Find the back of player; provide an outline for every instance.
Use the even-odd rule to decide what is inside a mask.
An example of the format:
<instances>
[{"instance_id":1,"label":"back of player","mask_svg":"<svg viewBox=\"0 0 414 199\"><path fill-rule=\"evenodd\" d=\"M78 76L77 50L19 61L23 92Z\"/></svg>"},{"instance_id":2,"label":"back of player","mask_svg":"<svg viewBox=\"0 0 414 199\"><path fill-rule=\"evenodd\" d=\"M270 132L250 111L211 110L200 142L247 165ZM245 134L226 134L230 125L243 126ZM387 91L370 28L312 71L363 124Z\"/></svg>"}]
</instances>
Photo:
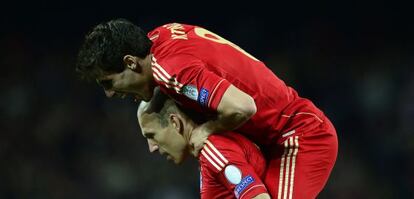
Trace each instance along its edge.
<instances>
[{"instance_id":1,"label":"back of player","mask_svg":"<svg viewBox=\"0 0 414 199\"><path fill-rule=\"evenodd\" d=\"M201 199L221 199L242 198L251 198L259 194L268 192L263 182L265 178L266 162L258 147L251 142L251 141L240 135L232 132L227 132L224 134L214 134L209 137L199 156L200 170L200 183Z\"/></svg>"},{"instance_id":2,"label":"back of player","mask_svg":"<svg viewBox=\"0 0 414 199\"><path fill-rule=\"evenodd\" d=\"M148 34L154 43L151 49L153 56L153 64L154 76L163 91L189 106L215 112L223 94L231 84L253 97L257 107L257 113L237 131L242 132L256 143L265 146L275 143L282 133L287 131L292 127L298 125L288 119L298 113L304 113L313 116L318 119L324 119L324 114L308 100L298 96L295 90L289 87L281 80L260 61L239 47L214 33L200 27L173 23L158 28Z\"/></svg>"},{"instance_id":3,"label":"back of player","mask_svg":"<svg viewBox=\"0 0 414 199\"><path fill-rule=\"evenodd\" d=\"M262 151L265 155L268 162L269 171L267 176L268 182L273 182L271 191L274 198L304 198L315 197L323 188L331 172L337 156L337 141L336 130L327 117L309 100L299 97L296 91L288 86L268 69L264 64L234 44L215 34L201 27L174 23L158 27L147 35L154 42L151 51L153 58L152 65L153 75L163 92L168 94L178 102L187 107L191 107L195 110L214 113L218 106L224 93L231 84L249 95L253 98L257 108L255 115L235 131L244 135L262 147Z\"/></svg>"}]
</instances>

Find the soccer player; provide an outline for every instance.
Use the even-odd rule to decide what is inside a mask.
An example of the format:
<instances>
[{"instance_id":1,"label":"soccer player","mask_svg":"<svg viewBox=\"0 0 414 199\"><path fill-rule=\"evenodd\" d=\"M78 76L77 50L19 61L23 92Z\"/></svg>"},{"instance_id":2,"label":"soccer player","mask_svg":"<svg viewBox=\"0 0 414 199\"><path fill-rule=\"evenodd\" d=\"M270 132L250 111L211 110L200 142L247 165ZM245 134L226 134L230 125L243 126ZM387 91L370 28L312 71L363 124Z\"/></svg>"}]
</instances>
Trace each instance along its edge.
<instances>
[{"instance_id":1,"label":"soccer player","mask_svg":"<svg viewBox=\"0 0 414 199\"><path fill-rule=\"evenodd\" d=\"M266 188L262 181L265 177L265 172L266 166L264 158L257 146L247 139L240 135L232 132L228 132L224 134L213 134L207 140L198 157L200 165L200 193L202 199L250 198L261 199L270 198ZM173 100L169 99L161 95L157 95L148 103L142 102L139 107L137 115L143 136L155 147L150 147L150 152L158 151L177 164L181 163L191 151L189 141L192 131L197 125L197 121L192 120L184 111L176 106Z\"/></svg>"},{"instance_id":2,"label":"soccer player","mask_svg":"<svg viewBox=\"0 0 414 199\"><path fill-rule=\"evenodd\" d=\"M97 26L87 35L78 55L78 73L89 79L95 79L104 89L107 97L132 95L138 100L149 101L156 86L183 106L207 115L212 114L217 116L193 129L190 140L195 156L199 152L208 136L214 133L233 130L244 135L260 146L269 164L268 181L274 183L269 189L273 198L315 198L325 185L336 160L338 144L335 128L321 110L316 107L310 100L300 97L294 89L288 86L259 60L231 42L210 31L198 26L173 23L158 27L146 34L137 26L126 20L120 19L103 23Z\"/></svg>"}]
</instances>

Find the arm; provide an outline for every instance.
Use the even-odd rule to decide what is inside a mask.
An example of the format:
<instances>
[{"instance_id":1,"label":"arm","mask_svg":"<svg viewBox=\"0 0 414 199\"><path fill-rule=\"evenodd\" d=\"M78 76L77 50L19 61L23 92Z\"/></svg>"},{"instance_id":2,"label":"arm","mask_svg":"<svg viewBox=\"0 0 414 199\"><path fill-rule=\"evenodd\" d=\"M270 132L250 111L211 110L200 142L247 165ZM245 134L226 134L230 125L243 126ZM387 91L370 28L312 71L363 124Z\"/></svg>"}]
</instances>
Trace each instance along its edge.
<instances>
[{"instance_id":1,"label":"arm","mask_svg":"<svg viewBox=\"0 0 414 199\"><path fill-rule=\"evenodd\" d=\"M210 133L215 132L229 131L235 129L239 127L252 117L256 112L256 105L253 98L233 85L230 85L224 94L218 106L217 110L218 114L217 119L208 121L200 126L206 129L206 131Z\"/></svg>"},{"instance_id":2,"label":"arm","mask_svg":"<svg viewBox=\"0 0 414 199\"><path fill-rule=\"evenodd\" d=\"M159 75L164 78L164 82L160 82L163 92L167 92L178 101L183 102L181 97L186 97L196 103L200 108L209 110L217 113L215 119L202 124L192 132L190 143L194 148L193 153L197 156L199 151L202 147L205 140L212 132L220 132L232 130L238 128L252 117L256 112L256 105L253 98L248 94L233 85L218 73L208 69L205 63L201 60L193 56L180 54L169 57L159 64L155 64L155 68L159 69Z\"/></svg>"},{"instance_id":3,"label":"arm","mask_svg":"<svg viewBox=\"0 0 414 199\"><path fill-rule=\"evenodd\" d=\"M208 121L202 124L197 128L193 130L191 139L191 143L194 148L193 153L197 156L199 151L203 146L204 142L208 136L214 132L218 132L229 131L235 129L239 127L251 118L256 112L256 105L253 98L249 95L232 85L230 85L224 93L218 105L217 110L218 114L216 119Z\"/></svg>"},{"instance_id":4,"label":"arm","mask_svg":"<svg viewBox=\"0 0 414 199\"><path fill-rule=\"evenodd\" d=\"M266 162L263 156L260 152L251 142L247 142L241 138L241 136L232 132L228 132L227 134L213 135L209 137L207 142L200 154L199 159L201 167L202 179L203 183L201 188L202 198L226 198L231 195L239 199L264 198L269 195L266 187L262 181L261 175L264 179L264 173L266 170Z\"/></svg>"},{"instance_id":5,"label":"arm","mask_svg":"<svg viewBox=\"0 0 414 199\"><path fill-rule=\"evenodd\" d=\"M271 199L270 195L267 193L262 193L258 195L254 197L252 198L254 199Z\"/></svg>"}]
</instances>

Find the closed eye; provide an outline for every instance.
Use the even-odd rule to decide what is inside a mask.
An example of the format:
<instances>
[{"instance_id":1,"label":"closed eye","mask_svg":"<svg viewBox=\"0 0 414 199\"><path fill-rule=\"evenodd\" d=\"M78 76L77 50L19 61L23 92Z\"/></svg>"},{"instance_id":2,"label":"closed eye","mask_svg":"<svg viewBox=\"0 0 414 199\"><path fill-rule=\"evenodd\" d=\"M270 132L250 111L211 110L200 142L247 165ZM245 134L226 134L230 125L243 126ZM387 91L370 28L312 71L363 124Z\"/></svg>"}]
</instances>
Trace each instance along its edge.
<instances>
[{"instance_id":1,"label":"closed eye","mask_svg":"<svg viewBox=\"0 0 414 199\"><path fill-rule=\"evenodd\" d=\"M146 132L145 134L144 132L144 137L148 139L153 139L154 137L154 133L152 132Z\"/></svg>"}]
</instances>

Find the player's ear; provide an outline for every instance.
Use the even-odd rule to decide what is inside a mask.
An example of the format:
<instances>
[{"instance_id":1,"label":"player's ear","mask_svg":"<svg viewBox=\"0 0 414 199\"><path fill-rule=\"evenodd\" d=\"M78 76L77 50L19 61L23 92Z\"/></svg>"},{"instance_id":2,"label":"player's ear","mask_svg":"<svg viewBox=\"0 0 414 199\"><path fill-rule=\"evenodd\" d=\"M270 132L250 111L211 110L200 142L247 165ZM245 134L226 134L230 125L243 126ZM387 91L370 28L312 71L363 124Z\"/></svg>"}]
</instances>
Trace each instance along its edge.
<instances>
[{"instance_id":1,"label":"player's ear","mask_svg":"<svg viewBox=\"0 0 414 199\"><path fill-rule=\"evenodd\" d=\"M180 117L176 114L170 114L169 117L169 121L174 129L178 131L177 132L181 134L183 130L183 128L182 130L183 124Z\"/></svg>"},{"instance_id":2,"label":"player's ear","mask_svg":"<svg viewBox=\"0 0 414 199\"><path fill-rule=\"evenodd\" d=\"M137 72L141 72L141 67L138 63L137 57L136 57L132 55L125 55L123 58L124 65L130 69Z\"/></svg>"}]
</instances>

